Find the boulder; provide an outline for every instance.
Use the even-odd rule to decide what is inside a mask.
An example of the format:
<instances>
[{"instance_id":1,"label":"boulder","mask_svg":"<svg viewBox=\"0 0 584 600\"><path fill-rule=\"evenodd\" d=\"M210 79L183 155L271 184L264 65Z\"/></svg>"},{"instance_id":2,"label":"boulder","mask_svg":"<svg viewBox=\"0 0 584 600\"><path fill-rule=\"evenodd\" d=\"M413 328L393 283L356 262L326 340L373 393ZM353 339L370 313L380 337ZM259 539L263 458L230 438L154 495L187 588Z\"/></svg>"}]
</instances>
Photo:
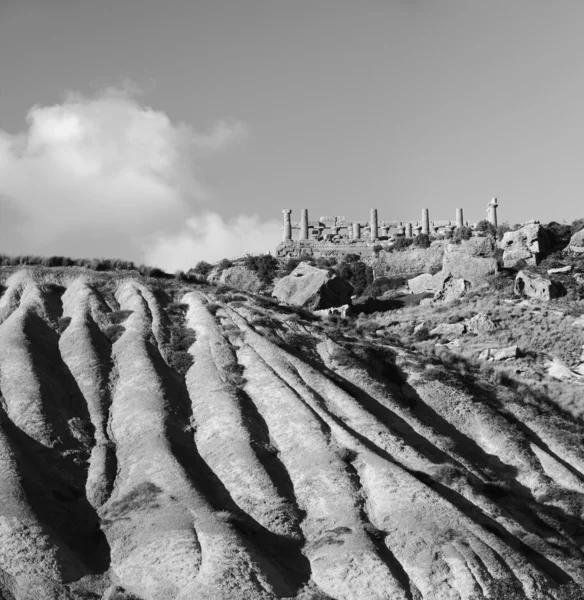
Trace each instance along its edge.
<instances>
[{"instance_id":1,"label":"boulder","mask_svg":"<svg viewBox=\"0 0 584 600\"><path fill-rule=\"evenodd\" d=\"M428 273L424 273L414 278L408 280L408 287L413 294L428 292L435 292L442 289L444 280L436 275L432 275Z\"/></svg>"},{"instance_id":2,"label":"boulder","mask_svg":"<svg viewBox=\"0 0 584 600\"><path fill-rule=\"evenodd\" d=\"M569 250L575 253L584 253L584 229L579 231L572 235L570 241L568 245L568 250Z\"/></svg>"},{"instance_id":3,"label":"boulder","mask_svg":"<svg viewBox=\"0 0 584 600\"><path fill-rule=\"evenodd\" d=\"M349 303L341 306L328 308L314 311L314 314L320 316L321 318L325 318L332 315L340 316L342 318L346 317L352 313L352 309Z\"/></svg>"},{"instance_id":4,"label":"boulder","mask_svg":"<svg viewBox=\"0 0 584 600\"><path fill-rule=\"evenodd\" d=\"M553 274L566 274L571 272L573 267L571 266L573 265L567 265L563 267L548 269L547 273L550 275Z\"/></svg>"},{"instance_id":5,"label":"boulder","mask_svg":"<svg viewBox=\"0 0 584 600\"><path fill-rule=\"evenodd\" d=\"M505 348L497 349L493 349L489 348L482 351L479 356L479 360L483 360L498 361L517 358L519 354L519 350L517 346L513 345Z\"/></svg>"},{"instance_id":6,"label":"boulder","mask_svg":"<svg viewBox=\"0 0 584 600\"><path fill-rule=\"evenodd\" d=\"M445 250L442 268L444 277L450 275L455 278L461 278L475 285L484 281L485 277L497 273L498 269L496 244L491 237L474 237L459 244L450 243Z\"/></svg>"},{"instance_id":7,"label":"boulder","mask_svg":"<svg viewBox=\"0 0 584 600\"><path fill-rule=\"evenodd\" d=\"M311 310L317 310L346 305L350 305L353 286L337 275L325 269L320 269L302 261L290 275L284 277L277 282L272 293L279 301L292 305L304 307Z\"/></svg>"},{"instance_id":8,"label":"boulder","mask_svg":"<svg viewBox=\"0 0 584 600\"><path fill-rule=\"evenodd\" d=\"M549 234L538 222L532 222L525 225L518 230L506 232L498 246L503 250L503 266L506 268L512 268L525 261L526 264L533 265L537 265L545 255L551 248L551 243Z\"/></svg>"},{"instance_id":9,"label":"boulder","mask_svg":"<svg viewBox=\"0 0 584 600\"><path fill-rule=\"evenodd\" d=\"M559 380L582 380L583 376L578 367L574 370L569 367L557 357L554 357L546 363L547 373L549 377Z\"/></svg>"},{"instance_id":10,"label":"boulder","mask_svg":"<svg viewBox=\"0 0 584 600\"><path fill-rule=\"evenodd\" d=\"M432 330L430 332L431 335L454 336L459 336L463 334L466 328L464 323L456 323L452 324L442 323Z\"/></svg>"},{"instance_id":11,"label":"boulder","mask_svg":"<svg viewBox=\"0 0 584 600\"><path fill-rule=\"evenodd\" d=\"M255 272L243 266L236 266L225 269L220 275L219 282L224 285L250 292L258 292L263 287L263 283Z\"/></svg>"},{"instance_id":12,"label":"boulder","mask_svg":"<svg viewBox=\"0 0 584 600\"><path fill-rule=\"evenodd\" d=\"M496 324L484 313L479 313L467 320L466 320L465 324L468 331L476 334L480 334L492 331L497 328Z\"/></svg>"},{"instance_id":13,"label":"boulder","mask_svg":"<svg viewBox=\"0 0 584 600\"><path fill-rule=\"evenodd\" d=\"M520 270L516 277L514 290L515 294L527 296L527 297L543 301L548 301L553 298L561 296L562 292L560 287L550 280L539 275Z\"/></svg>"},{"instance_id":14,"label":"boulder","mask_svg":"<svg viewBox=\"0 0 584 600\"><path fill-rule=\"evenodd\" d=\"M442 289L436 292L434 296L434 301L452 302L453 301L461 298L468 294L472 288L472 284L467 280L460 278L453 278L452 276L448 276L444 281Z\"/></svg>"}]
</instances>

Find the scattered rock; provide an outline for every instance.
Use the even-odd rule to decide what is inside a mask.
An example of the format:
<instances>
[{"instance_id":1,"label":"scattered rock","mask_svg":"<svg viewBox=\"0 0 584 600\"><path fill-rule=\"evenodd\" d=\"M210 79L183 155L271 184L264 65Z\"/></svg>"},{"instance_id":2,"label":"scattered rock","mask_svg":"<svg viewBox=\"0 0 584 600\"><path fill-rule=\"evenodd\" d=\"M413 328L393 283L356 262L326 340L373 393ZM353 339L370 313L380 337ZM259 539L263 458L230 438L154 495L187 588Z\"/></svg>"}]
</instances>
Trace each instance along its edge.
<instances>
[{"instance_id":1,"label":"scattered rock","mask_svg":"<svg viewBox=\"0 0 584 600\"><path fill-rule=\"evenodd\" d=\"M563 267L548 269L547 273L550 275L555 274L559 274L568 273L572 271L572 265L567 265Z\"/></svg>"},{"instance_id":2,"label":"scattered rock","mask_svg":"<svg viewBox=\"0 0 584 600\"><path fill-rule=\"evenodd\" d=\"M575 253L584 253L584 229L575 233L571 238L568 247L569 250Z\"/></svg>"},{"instance_id":3,"label":"scattered rock","mask_svg":"<svg viewBox=\"0 0 584 600\"><path fill-rule=\"evenodd\" d=\"M461 344L460 339L457 338L445 344L439 344L441 343L436 344L436 347L439 347L446 348L451 351L457 351L461 349Z\"/></svg>"},{"instance_id":4,"label":"scattered rock","mask_svg":"<svg viewBox=\"0 0 584 600\"><path fill-rule=\"evenodd\" d=\"M341 318L345 318L352 313L352 308L349 304L345 304L345 305L318 310L313 311L315 315L317 315L323 318L333 315L341 316Z\"/></svg>"},{"instance_id":5,"label":"scattered rock","mask_svg":"<svg viewBox=\"0 0 584 600\"><path fill-rule=\"evenodd\" d=\"M537 265L545 255L551 246L548 233L539 223L534 222L525 225L516 231L510 231L505 233L499 245L503 252L503 266L506 268L513 268L523 261L527 264L532 265Z\"/></svg>"},{"instance_id":6,"label":"scattered rock","mask_svg":"<svg viewBox=\"0 0 584 600\"><path fill-rule=\"evenodd\" d=\"M517 358L519 354L518 346L515 345L499 349L495 349L489 348L482 351L479 356L479 360L501 361L504 360Z\"/></svg>"},{"instance_id":7,"label":"scattered rock","mask_svg":"<svg viewBox=\"0 0 584 600\"><path fill-rule=\"evenodd\" d=\"M570 368L558 358L555 357L547 363L548 372L547 370L548 376L558 380L583 380L584 375Z\"/></svg>"},{"instance_id":8,"label":"scattered rock","mask_svg":"<svg viewBox=\"0 0 584 600\"><path fill-rule=\"evenodd\" d=\"M484 313L479 313L468 320L467 319L465 323L468 330L470 332L478 334L484 333L495 330L498 326Z\"/></svg>"},{"instance_id":9,"label":"scattered rock","mask_svg":"<svg viewBox=\"0 0 584 600\"><path fill-rule=\"evenodd\" d=\"M458 323L452 324L442 323L432 330L430 332L431 335L457 336L461 335L465 332L466 328L464 323Z\"/></svg>"},{"instance_id":10,"label":"scattered rock","mask_svg":"<svg viewBox=\"0 0 584 600\"><path fill-rule=\"evenodd\" d=\"M472 284L468 281L460 278L458 279L448 276L445 280L442 289L436 292L434 296L434 301L452 302L453 301L461 298L468 294L472 288Z\"/></svg>"},{"instance_id":11,"label":"scattered rock","mask_svg":"<svg viewBox=\"0 0 584 600\"><path fill-rule=\"evenodd\" d=\"M325 269L320 269L302 261L290 275L284 277L277 282L273 291L272 295L282 302L293 305L300 306L313 310L323 309L351 304L352 285L337 275Z\"/></svg>"},{"instance_id":12,"label":"scattered rock","mask_svg":"<svg viewBox=\"0 0 584 600\"><path fill-rule=\"evenodd\" d=\"M583 285L584 283L584 275L578 273L573 275L574 279L579 285Z\"/></svg>"},{"instance_id":13,"label":"scattered rock","mask_svg":"<svg viewBox=\"0 0 584 600\"><path fill-rule=\"evenodd\" d=\"M528 297L543 301L549 301L550 299L558 297L562 295L560 287L550 280L536 274L523 271L521 271L516 275L514 292L518 295L524 295Z\"/></svg>"},{"instance_id":14,"label":"scattered rock","mask_svg":"<svg viewBox=\"0 0 584 600\"><path fill-rule=\"evenodd\" d=\"M581 315L581 316L575 319L572 324L575 327L584 328L584 315Z\"/></svg>"},{"instance_id":15,"label":"scattered rock","mask_svg":"<svg viewBox=\"0 0 584 600\"><path fill-rule=\"evenodd\" d=\"M413 333L415 334L422 330L422 329L426 328L427 324L427 321L422 321L422 322L415 326L414 329Z\"/></svg>"},{"instance_id":16,"label":"scattered rock","mask_svg":"<svg viewBox=\"0 0 584 600\"><path fill-rule=\"evenodd\" d=\"M221 284L229 286L238 289L251 292L258 292L263 286L262 282L255 272L243 266L235 266L225 269L221 274L219 280Z\"/></svg>"},{"instance_id":17,"label":"scattered rock","mask_svg":"<svg viewBox=\"0 0 584 600\"><path fill-rule=\"evenodd\" d=\"M498 266L496 257L497 253L497 248L494 240L490 237L480 238L474 237L459 244L448 244L445 250L442 269L444 279L448 274L455 278L461 278L475 285L483 281L485 277L495 274L498 270Z\"/></svg>"}]
</instances>

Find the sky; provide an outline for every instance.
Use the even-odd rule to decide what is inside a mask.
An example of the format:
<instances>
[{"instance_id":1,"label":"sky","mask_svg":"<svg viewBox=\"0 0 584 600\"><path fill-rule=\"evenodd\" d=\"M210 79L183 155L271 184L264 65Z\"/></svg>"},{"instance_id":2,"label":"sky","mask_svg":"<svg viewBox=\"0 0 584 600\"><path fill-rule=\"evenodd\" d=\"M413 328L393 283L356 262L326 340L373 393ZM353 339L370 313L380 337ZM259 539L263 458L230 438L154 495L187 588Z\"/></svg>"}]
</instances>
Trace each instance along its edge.
<instances>
[{"instance_id":1,"label":"sky","mask_svg":"<svg viewBox=\"0 0 584 600\"><path fill-rule=\"evenodd\" d=\"M281 237L282 208L291 208L294 221L306 207L312 220L324 215L343 215L349 220L368 220L369 208L377 208L381 220L418 220L424 207L434 220L455 219L455 209L462 206L469 221L483 219L490 198L499 198L499 221L569 221L584 216L583 131L584 68L583 3L578 1L518 0L175 0L0 0L0 253L126 258L172 270L188 268L201 261L274 250Z\"/></svg>"}]
</instances>

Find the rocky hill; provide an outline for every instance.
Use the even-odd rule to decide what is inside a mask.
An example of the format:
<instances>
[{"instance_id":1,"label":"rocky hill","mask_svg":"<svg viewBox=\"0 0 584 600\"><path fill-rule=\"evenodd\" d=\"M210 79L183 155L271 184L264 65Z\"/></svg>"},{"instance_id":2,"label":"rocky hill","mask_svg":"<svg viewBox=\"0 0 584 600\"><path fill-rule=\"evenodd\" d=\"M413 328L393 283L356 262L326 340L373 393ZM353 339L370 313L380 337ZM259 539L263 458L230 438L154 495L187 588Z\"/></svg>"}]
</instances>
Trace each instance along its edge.
<instances>
[{"instance_id":1,"label":"rocky hill","mask_svg":"<svg viewBox=\"0 0 584 600\"><path fill-rule=\"evenodd\" d=\"M404 332L422 322L422 306L385 317L385 323L341 329L337 321L322 321L307 311L281 306L263 296L205 285L113 273L95 273L76 268L2 268L0 276L0 594L5 599L271 600L276 599L395 600L579 598L584 579L584 426L576 410L569 412L548 396L494 379L476 364L426 351L399 341L391 330Z\"/></svg>"}]
</instances>

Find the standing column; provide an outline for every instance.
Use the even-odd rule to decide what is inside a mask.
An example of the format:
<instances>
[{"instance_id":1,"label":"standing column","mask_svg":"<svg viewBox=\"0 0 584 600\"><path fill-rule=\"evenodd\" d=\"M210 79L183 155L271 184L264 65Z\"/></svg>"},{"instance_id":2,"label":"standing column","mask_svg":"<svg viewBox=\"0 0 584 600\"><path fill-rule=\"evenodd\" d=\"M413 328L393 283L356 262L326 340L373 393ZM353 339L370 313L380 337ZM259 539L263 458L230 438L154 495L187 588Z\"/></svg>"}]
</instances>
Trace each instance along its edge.
<instances>
[{"instance_id":1,"label":"standing column","mask_svg":"<svg viewBox=\"0 0 584 600\"><path fill-rule=\"evenodd\" d=\"M359 223L357 222L356 222L352 224L353 234L353 239L360 239L361 235L361 230L360 232L361 227Z\"/></svg>"},{"instance_id":2,"label":"standing column","mask_svg":"<svg viewBox=\"0 0 584 600\"><path fill-rule=\"evenodd\" d=\"M464 225L463 214L463 208L458 208L460 209L456 209L456 227L461 229Z\"/></svg>"},{"instance_id":3,"label":"standing column","mask_svg":"<svg viewBox=\"0 0 584 600\"><path fill-rule=\"evenodd\" d=\"M413 233L412 224L413 223L410 222L406 223L406 227L405 234L407 238L411 238L413 237Z\"/></svg>"},{"instance_id":4,"label":"standing column","mask_svg":"<svg viewBox=\"0 0 584 600\"><path fill-rule=\"evenodd\" d=\"M424 234L429 235L430 231L429 209L423 209L422 214L422 229L421 233Z\"/></svg>"},{"instance_id":5,"label":"standing column","mask_svg":"<svg viewBox=\"0 0 584 600\"><path fill-rule=\"evenodd\" d=\"M299 240L308 240L308 213L307 209L302 209L301 213L300 226L300 233Z\"/></svg>"},{"instance_id":6,"label":"standing column","mask_svg":"<svg viewBox=\"0 0 584 600\"><path fill-rule=\"evenodd\" d=\"M493 198L489 204L487 208L487 217L490 223L495 227L497 227L497 209L498 205L497 198Z\"/></svg>"},{"instance_id":7,"label":"standing column","mask_svg":"<svg viewBox=\"0 0 584 600\"><path fill-rule=\"evenodd\" d=\"M378 232L378 220L377 209L371 209L370 214L370 229L371 241L375 241L379 237Z\"/></svg>"},{"instance_id":8,"label":"standing column","mask_svg":"<svg viewBox=\"0 0 584 600\"><path fill-rule=\"evenodd\" d=\"M284 215L283 230L283 241L287 241L292 239L291 215L291 209L285 209L282 211Z\"/></svg>"}]
</instances>

